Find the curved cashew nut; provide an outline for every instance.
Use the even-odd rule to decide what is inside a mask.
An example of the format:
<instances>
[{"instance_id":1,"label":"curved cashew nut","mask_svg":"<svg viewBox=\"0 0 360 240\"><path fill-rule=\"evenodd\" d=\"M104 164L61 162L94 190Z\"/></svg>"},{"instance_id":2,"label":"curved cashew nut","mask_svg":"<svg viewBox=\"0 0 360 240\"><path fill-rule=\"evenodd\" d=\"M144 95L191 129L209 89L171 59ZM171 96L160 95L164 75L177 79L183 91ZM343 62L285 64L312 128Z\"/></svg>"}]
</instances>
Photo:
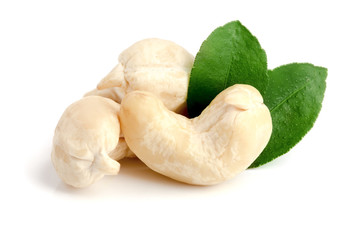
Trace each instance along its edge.
<instances>
[{"instance_id":1,"label":"curved cashew nut","mask_svg":"<svg viewBox=\"0 0 360 240\"><path fill-rule=\"evenodd\" d=\"M208 185L219 183L233 177L239 172L248 168L265 147L271 135L272 125L270 113L267 107L263 104L263 100L259 92L254 88L248 85L234 85L221 92L197 118L190 119L168 110L158 98L149 92L137 91L127 94L123 100L120 112L120 119L126 142L132 151L147 165L152 169L171 178L191 184Z\"/></svg>"},{"instance_id":2,"label":"curved cashew nut","mask_svg":"<svg viewBox=\"0 0 360 240\"><path fill-rule=\"evenodd\" d=\"M70 105L65 111L60 119L56 128L53 140L53 147L51 155L52 162L60 178L66 183L75 187L84 187L89 185L106 175L116 175L119 171L120 165L116 160L125 157L130 154L128 147L124 140L120 135L120 126L119 117L120 105L112 100L97 96L88 96Z\"/></svg>"},{"instance_id":3,"label":"curved cashew nut","mask_svg":"<svg viewBox=\"0 0 360 240\"><path fill-rule=\"evenodd\" d=\"M119 103L121 103L122 98L129 92L136 90L142 90L151 92L161 99L167 108L176 112L183 112L186 106L187 91L190 73L194 60L193 56L180 46L170 41L153 38L140 41L134 44L120 54L118 58L119 63L115 67L106 77L101 80L96 89L86 94L85 96L96 95L110 98Z\"/></svg>"}]
</instances>

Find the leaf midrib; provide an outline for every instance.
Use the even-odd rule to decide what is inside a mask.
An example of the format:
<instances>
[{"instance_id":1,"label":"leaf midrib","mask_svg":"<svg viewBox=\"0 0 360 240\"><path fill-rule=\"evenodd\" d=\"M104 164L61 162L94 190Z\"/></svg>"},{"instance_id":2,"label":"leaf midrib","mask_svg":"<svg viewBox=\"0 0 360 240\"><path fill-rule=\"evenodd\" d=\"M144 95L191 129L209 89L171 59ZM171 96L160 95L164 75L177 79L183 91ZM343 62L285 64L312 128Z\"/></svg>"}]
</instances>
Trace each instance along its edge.
<instances>
[{"instance_id":1,"label":"leaf midrib","mask_svg":"<svg viewBox=\"0 0 360 240\"><path fill-rule=\"evenodd\" d=\"M303 89L309 84L310 84L310 81L307 82L302 86L295 91L284 99L278 104L269 111L272 113L274 111L289 99L295 95Z\"/></svg>"},{"instance_id":2,"label":"leaf midrib","mask_svg":"<svg viewBox=\"0 0 360 240\"><path fill-rule=\"evenodd\" d=\"M233 52L231 55L231 60L229 66L227 70L227 72L223 87L223 90L227 88L227 83L228 85L229 78L231 67L232 66L234 57L233 58L234 54Z\"/></svg>"}]
</instances>

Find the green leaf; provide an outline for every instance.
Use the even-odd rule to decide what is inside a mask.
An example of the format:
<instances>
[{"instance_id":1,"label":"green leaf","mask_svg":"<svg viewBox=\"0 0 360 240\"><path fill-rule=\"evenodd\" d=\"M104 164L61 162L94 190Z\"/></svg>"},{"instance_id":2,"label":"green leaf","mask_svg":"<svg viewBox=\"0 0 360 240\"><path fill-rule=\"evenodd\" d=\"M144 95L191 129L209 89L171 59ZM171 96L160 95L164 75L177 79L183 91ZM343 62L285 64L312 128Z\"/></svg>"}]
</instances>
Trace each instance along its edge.
<instances>
[{"instance_id":1,"label":"green leaf","mask_svg":"<svg viewBox=\"0 0 360 240\"><path fill-rule=\"evenodd\" d=\"M202 111L221 91L232 85L239 83L252 85L264 95L267 85L268 78L267 73L267 60L265 51L261 47L257 39L238 21L234 21L214 30L204 42L196 56L190 77L187 100L188 112L190 117L198 116Z\"/></svg>"},{"instance_id":2,"label":"green leaf","mask_svg":"<svg viewBox=\"0 0 360 240\"><path fill-rule=\"evenodd\" d=\"M321 109L323 99L326 86L327 68L319 67L306 63L293 63L281 66L269 72L269 83L266 94L264 96L264 102L268 107L271 113L273 125L273 131L269 142L264 150L250 167L251 168L257 167L266 163L286 153L301 140L306 133L312 128L317 117Z\"/></svg>"}]
</instances>

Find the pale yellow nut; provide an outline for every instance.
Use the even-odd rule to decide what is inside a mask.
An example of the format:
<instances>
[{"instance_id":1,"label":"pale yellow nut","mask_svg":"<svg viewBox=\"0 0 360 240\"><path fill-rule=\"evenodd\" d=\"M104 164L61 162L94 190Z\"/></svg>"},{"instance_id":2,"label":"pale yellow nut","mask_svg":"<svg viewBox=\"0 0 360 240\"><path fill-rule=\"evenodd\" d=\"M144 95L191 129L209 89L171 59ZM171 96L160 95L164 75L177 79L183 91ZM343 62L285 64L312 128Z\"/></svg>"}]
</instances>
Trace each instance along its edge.
<instances>
[{"instance_id":1,"label":"pale yellow nut","mask_svg":"<svg viewBox=\"0 0 360 240\"><path fill-rule=\"evenodd\" d=\"M119 62L109 74L101 80L96 89L86 94L86 96L93 95L97 95L110 98L119 103L127 93L137 90L147 91L151 92L161 99L167 108L176 112L183 112L186 107L186 99L190 72L193 65L194 57L182 47L170 41L154 38L139 41L122 52L119 56L118 60Z\"/></svg>"},{"instance_id":2,"label":"pale yellow nut","mask_svg":"<svg viewBox=\"0 0 360 240\"><path fill-rule=\"evenodd\" d=\"M51 155L52 162L60 178L66 183L75 187L85 187L100 179L105 175L113 175L119 173L120 165L116 160L123 158L131 154L124 139L120 134L120 126L119 117L120 105L112 100L98 96L88 96L70 105L65 111L59 121L54 133L53 142L53 147Z\"/></svg>"},{"instance_id":3,"label":"pale yellow nut","mask_svg":"<svg viewBox=\"0 0 360 240\"><path fill-rule=\"evenodd\" d=\"M216 184L234 177L235 175L249 167L266 146L272 131L272 123L269 110L263 103L262 97L256 89L248 85L234 85L221 92L202 113L199 117L190 119L170 111L165 107L161 100L151 93L142 91L135 91L127 94L123 99L120 114L120 119L125 140L132 151L148 166L155 171L174 179L190 184L207 185Z\"/></svg>"}]
</instances>

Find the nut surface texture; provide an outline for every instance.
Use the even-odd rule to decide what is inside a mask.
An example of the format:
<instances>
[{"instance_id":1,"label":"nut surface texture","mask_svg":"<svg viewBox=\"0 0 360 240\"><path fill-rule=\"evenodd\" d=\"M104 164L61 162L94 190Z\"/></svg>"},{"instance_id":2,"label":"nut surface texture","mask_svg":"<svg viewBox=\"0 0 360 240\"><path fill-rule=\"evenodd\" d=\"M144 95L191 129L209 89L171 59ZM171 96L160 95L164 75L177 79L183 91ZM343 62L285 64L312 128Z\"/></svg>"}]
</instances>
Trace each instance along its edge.
<instances>
[{"instance_id":1,"label":"nut surface texture","mask_svg":"<svg viewBox=\"0 0 360 240\"><path fill-rule=\"evenodd\" d=\"M130 154L126 143L120 135L120 126L119 117L120 105L112 100L98 96L88 96L72 104L65 110L56 127L53 139L53 147L51 155L52 162L60 178L66 183L75 187L85 187L100 179L105 175L116 175L119 171L120 165L116 160L123 158Z\"/></svg>"},{"instance_id":2,"label":"nut surface texture","mask_svg":"<svg viewBox=\"0 0 360 240\"><path fill-rule=\"evenodd\" d=\"M110 98L119 103L128 92L138 90L148 91L160 98L168 109L177 112L183 112L186 105L186 99L190 72L193 65L194 57L182 47L170 41L154 38L150 38L137 42L122 52L118 58L119 62L108 75L104 77L98 85L96 89L86 94L86 96L93 95L97 95Z\"/></svg>"},{"instance_id":3,"label":"nut surface texture","mask_svg":"<svg viewBox=\"0 0 360 240\"><path fill-rule=\"evenodd\" d=\"M120 111L120 119L125 140L132 151L148 166L155 171L174 179L182 182L199 185L210 185L219 183L234 177L235 175L249 167L265 147L270 137L272 129L272 123L269 110L263 103L262 96L253 86L237 84L222 91L198 117L190 119L170 111L165 106L154 94L143 91L136 91L129 93L124 97Z\"/></svg>"}]
</instances>

